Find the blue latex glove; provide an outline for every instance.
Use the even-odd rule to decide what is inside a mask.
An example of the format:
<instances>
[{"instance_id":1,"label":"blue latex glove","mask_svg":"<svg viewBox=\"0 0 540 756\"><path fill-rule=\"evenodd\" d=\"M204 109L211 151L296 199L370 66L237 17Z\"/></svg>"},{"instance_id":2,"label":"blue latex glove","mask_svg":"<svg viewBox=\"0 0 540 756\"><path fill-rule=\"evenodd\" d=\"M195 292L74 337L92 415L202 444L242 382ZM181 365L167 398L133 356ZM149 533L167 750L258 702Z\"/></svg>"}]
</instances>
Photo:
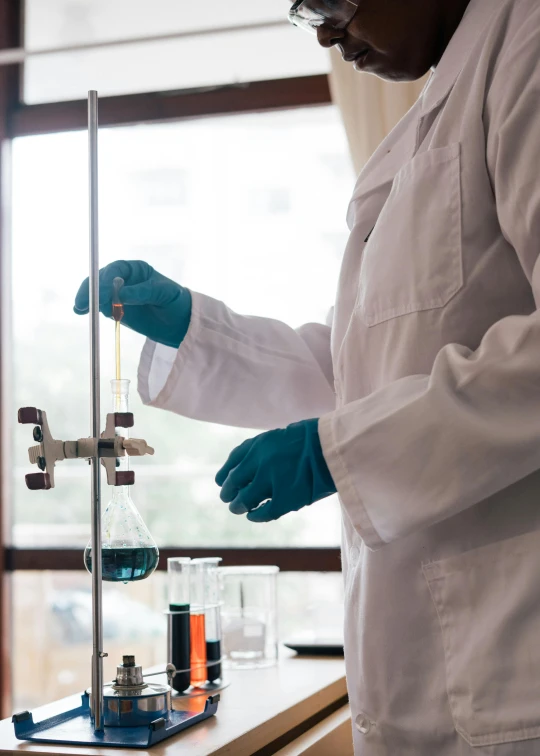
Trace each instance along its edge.
<instances>
[{"instance_id":1,"label":"blue latex glove","mask_svg":"<svg viewBox=\"0 0 540 756\"><path fill-rule=\"evenodd\" d=\"M122 323L130 328L154 341L173 348L178 348L186 334L190 324L192 300L189 290L160 274L144 261L117 261L100 270L100 311L109 318L112 314L113 278L120 277L124 279L124 286L120 291L120 300L125 305ZM89 310L89 283L87 278L80 287L76 297L74 311L78 314L87 314Z\"/></svg>"},{"instance_id":2,"label":"blue latex glove","mask_svg":"<svg viewBox=\"0 0 540 756\"><path fill-rule=\"evenodd\" d=\"M323 455L318 432L318 419L311 419L292 424L285 428L266 432L244 442L233 450L226 463L216 475L216 483L222 487L220 498L229 504L230 511L235 514L247 513L247 518L253 522L266 522L278 519L286 513L298 510L336 492L336 488Z\"/></svg>"}]
</instances>

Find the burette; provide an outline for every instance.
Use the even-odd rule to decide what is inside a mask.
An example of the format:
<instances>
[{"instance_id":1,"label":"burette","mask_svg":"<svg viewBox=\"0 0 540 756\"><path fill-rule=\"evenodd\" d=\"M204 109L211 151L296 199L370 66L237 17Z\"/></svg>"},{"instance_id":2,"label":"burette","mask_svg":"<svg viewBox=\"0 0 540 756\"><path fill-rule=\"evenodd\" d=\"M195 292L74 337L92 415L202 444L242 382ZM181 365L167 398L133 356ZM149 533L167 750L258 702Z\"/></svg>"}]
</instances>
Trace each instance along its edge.
<instances>
[{"instance_id":1,"label":"burette","mask_svg":"<svg viewBox=\"0 0 540 756\"><path fill-rule=\"evenodd\" d=\"M113 281L112 306L112 317L115 322L115 372L116 381L121 381L121 324L124 314L124 308L120 298L120 291L124 284L124 280L120 277L116 277ZM121 398L118 392L115 397L115 407L116 411L120 411L120 404ZM117 382L117 386L121 385Z\"/></svg>"}]
</instances>

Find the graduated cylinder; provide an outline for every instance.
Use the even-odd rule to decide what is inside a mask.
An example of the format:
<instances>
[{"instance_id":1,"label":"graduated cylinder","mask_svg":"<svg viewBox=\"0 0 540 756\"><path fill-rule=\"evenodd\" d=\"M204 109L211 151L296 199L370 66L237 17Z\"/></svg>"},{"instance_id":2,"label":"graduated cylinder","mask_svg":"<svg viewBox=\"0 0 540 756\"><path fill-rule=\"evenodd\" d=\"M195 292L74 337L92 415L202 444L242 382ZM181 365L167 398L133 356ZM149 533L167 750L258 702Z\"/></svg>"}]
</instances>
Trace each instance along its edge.
<instances>
[{"instance_id":1,"label":"graduated cylinder","mask_svg":"<svg viewBox=\"0 0 540 756\"><path fill-rule=\"evenodd\" d=\"M205 578L206 566L203 560L193 560L191 564L191 591L190 624L191 650L190 658L191 682L192 687L200 687L207 682L207 663L205 617Z\"/></svg>"}]
</instances>

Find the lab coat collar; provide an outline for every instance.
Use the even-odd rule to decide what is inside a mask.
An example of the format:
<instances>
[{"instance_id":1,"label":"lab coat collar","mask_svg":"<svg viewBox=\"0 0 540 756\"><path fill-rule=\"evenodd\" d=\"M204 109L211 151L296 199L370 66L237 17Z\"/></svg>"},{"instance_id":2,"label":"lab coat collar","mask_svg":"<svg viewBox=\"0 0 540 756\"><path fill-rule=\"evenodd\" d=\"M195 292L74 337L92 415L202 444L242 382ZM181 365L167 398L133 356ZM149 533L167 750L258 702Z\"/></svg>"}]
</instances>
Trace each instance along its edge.
<instances>
[{"instance_id":1,"label":"lab coat collar","mask_svg":"<svg viewBox=\"0 0 540 756\"><path fill-rule=\"evenodd\" d=\"M421 117L425 116L437 108L444 102L473 51L475 45L481 37L484 30L491 19L506 0L471 0L460 24L424 90L421 96Z\"/></svg>"}]
</instances>

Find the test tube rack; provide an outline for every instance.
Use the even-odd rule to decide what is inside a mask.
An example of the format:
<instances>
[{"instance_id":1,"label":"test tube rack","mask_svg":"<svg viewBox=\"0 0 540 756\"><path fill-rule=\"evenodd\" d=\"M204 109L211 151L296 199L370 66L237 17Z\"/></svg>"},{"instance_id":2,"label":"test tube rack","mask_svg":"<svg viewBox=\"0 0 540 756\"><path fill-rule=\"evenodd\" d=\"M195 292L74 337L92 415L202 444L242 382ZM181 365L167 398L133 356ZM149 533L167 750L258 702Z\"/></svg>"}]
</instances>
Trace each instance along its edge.
<instances>
[{"instance_id":1,"label":"test tube rack","mask_svg":"<svg viewBox=\"0 0 540 756\"><path fill-rule=\"evenodd\" d=\"M145 681L141 668L135 666L134 657L124 656L131 661L117 667L117 679L107 686L106 711L104 705L103 657L107 656L103 649L101 506L101 465L106 468L108 485L132 485L135 481L133 472L115 470L118 457L153 454L154 450L143 439L129 439L116 435L116 429L133 427L132 413L110 413L107 417L105 431L101 434L100 393L99 264L98 200L98 92L90 91L88 95L90 257L89 276L91 437L72 441L59 441L52 437L45 411L30 406L19 410L19 422L34 425L33 437L38 444L29 448L30 462L37 465L41 472L26 475L26 484L30 490L49 490L55 486L55 464L65 459L82 458L89 460L91 467L91 548L94 556L92 571L92 623L93 651L91 663L91 688L82 694L81 704L59 712L54 716L35 722L31 711L16 713L12 718L16 739L53 744L146 748L214 715L218 708L219 695L208 696L203 711L199 707L186 711L173 710L170 685L150 686ZM109 718L116 708L118 715L112 725ZM153 697L153 701L145 708L141 701ZM166 708L161 705L165 694Z\"/></svg>"}]
</instances>

